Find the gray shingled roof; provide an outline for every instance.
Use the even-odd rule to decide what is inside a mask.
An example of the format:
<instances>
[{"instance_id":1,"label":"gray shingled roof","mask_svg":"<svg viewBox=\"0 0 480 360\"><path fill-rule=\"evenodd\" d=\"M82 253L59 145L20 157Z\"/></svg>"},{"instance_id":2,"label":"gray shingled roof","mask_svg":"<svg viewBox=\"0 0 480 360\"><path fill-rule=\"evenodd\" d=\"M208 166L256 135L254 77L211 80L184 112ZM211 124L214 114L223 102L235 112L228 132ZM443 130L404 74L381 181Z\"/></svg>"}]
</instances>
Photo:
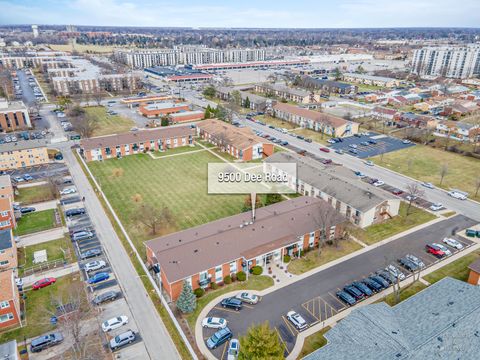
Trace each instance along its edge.
<instances>
[{"instance_id":1,"label":"gray shingled roof","mask_svg":"<svg viewBox=\"0 0 480 360\"><path fill-rule=\"evenodd\" d=\"M346 169L341 166L326 166L315 160L301 156L297 154L284 152L278 152L267 158L265 161L275 163L297 163L297 178L303 182L310 185L352 207L360 211L365 212L387 200L396 198L387 192L364 182L358 179L351 171Z\"/></svg>"},{"instance_id":2,"label":"gray shingled roof","mask_svg":"<svg viewBox=\"0 0 480 360\"><path fill-rule=\"evenodd\" d=\"M12 247L12 239L11 232L8 228L7 230L1 230L0 233L0 250L3 250L8 249Z\"/></svg>"},{"instance_id":3,"label":"gray shingled roof","mask_svg":"<svg viewBox=\"0 0 480 360\"><path fill-rule=\"evenodd\" d=\"M478 359L480 350L480 287L447 277L408 299L393 307L389 307L386 303L373 304L355 310L325 335L328 341L327 345L304 358L306 360L334 360L354 357L360 359L378 360L401 359L418 360L451 359Z\"/></svg>"}]
</instances>

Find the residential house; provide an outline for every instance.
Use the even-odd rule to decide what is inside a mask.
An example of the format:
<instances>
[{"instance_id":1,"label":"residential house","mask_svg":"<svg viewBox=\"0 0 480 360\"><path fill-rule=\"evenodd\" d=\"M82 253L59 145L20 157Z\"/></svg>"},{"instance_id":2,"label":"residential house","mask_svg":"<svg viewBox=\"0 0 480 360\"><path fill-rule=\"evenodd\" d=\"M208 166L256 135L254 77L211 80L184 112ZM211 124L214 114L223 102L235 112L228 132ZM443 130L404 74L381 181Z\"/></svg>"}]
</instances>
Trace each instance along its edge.
<instances>
[{"instance_id":1,"label":"residential house","mask_svg":"<svg viewBox=\"0 0 480 360\"><path fill-rule=\"evenodd\" d=\"M265 160L266 166L271 166L275 172L283 173L287 172L289 179L289 186L298 193L303 195L322 199L353 223L362 228L384 221L398 215L400 206L400 199L390 193L358 180L351 171L339 166L324 165L315 160L303 157L294 153L280 152L274 154ZM297 174L288 174L288 168L280 166L286 163L295 163L297 167Z\"/></svg>"},{"instance_id":2,"label":"residential house","mask_svg":"<svg viewBox=\"0 0 480 360\"><path fill-rule=\"evenodd\" d=\"M261 83L263 84L255 84L255 91L264 94L268 97L275 97L279 99L284 99L284 100L303 104L307 104L313 102L317 102L320 100L320 96L310 91L302 90L304 89L291 88L287 86L279 84Z\"/></svg>"},{"instance_id":3,"label":"residential house","mask_svg":"<svg viewBox=\"0 0 480 360\"><path fill-rule=\"evenodd\" d=\"M44 140L30 140L28 141L24 141L13 143L0 144L0 171L5 170L24 168L32 166L48 164L49 160L47 149L47 142Z\"/></svg>"},{"instance_id":4,"label":"residential house","mask_svg":"<svg viewBox=\"0 0 480 360\"><path fill-rule=\"evenodd\" d=\"M278 118L318 132L322 132L333 137L344 137L353 135L358 133L359 124L336 116L303 108L293 105L282 103L278 103L273 106L273 115Z\"/></svg>"},{"instance_id":5,"label":"residential house","mask_svg":"<svg viewBox=\"0 0 480 360\"><path fill-rule=\"evenodd\" d=\"M382 107L378 107L377 105L372 111L372 115L375 119L387 121L392 122L397 114L398 114L398 111L393 109Z\"/></svg>"},{"instance_id":6,"label":"residential house","mask_svg":"<svg viewBox=\"0 0 480 360\"><path fill-rule=\"evenodd\" d=\"M228 123L215 119L206 119L197 125L197 135L201 138L215 145L232 156L243 161L248 161L258 159L269 156L274 153L274 145L265 139L254 134L252 130L248 127L238 128Z\"/></svg>"},{"instance_id":7,"label":"residential house","mask_svg":"<svg viewBox=\"0 0 480 360\"><path fill-rule=\"evenodd\" d=\"M128 155L143 153L147 151L161 151L182 146L189 146L194 144L195 129L190 126L176 126L174 127L169 127L144 130L115 135L110 135L86 139L82 139L80 143L80 150L83 157L88 161L102 160L113 158L119 158Z\"/></svg>"},{"instance_id":8,"label":"residential house","mask_svg":"<svg viewBox=\"0 0 480 360\"><path fill-rule=\"evenodd\" d=\"M395 125L398 127L413 127L423 129L435 129L438 122L435 118L430 116L424 115L419 115L414 113L408 112L403 112L395 115L395 122L391 125Z\"/></svg>"},{"instance_id":9,"label":"residential house","mask_svg":"<svg viewBox=\"0 0 480 360\"><path fill-rule=\"evenodd\" d=\"M345 83L337 81L322 79L318 79L310 77L305 77L304 80L307 86L310 86L324 93L345 94L356 94L359 88L355 85Z\"/></svg>"},{"instance_id":10,"label":"residential house","mask_svg":"<svg viewBox=\"0 0 480 360\"><path fill-rule=\"evenodd\" d=\"M438 122L436 127L434 135L441 137L448 137L455 140L461 141L480 142L480 124L472 124L464 122L456 121L445 120Z\"/></svg>"},{"instance_id":11,"label":"residential house","mask_svg":"<svg viewBox=\"0 0 480 360\"><path fill-rule=\"evenodd\" d=\"M231 95L233 91L238 91L240 95L241 102L241 106L245 107L248 103L251 110L264 112L265 111L274 104L276 103L276 100L271 99L261 96L245 91L241 90L237 90L232 87L215 87L217 97L225 101L231 101Z\"/></svg>"},{"instance_id":12,"label":"residential house","mask_svg":"<svg viewBox=\"0 0 480 360\"><path fill-rule=\"evenodd\" d=\"M445 107L442 113L443 116L452 116L456 118L460 118L461 116L473 113L480 110L480 108L477 103L478 102L466 100L458 100L449 106Z\"/></svg>"},{"instance_id":13,"label":"residential house","mask_svg":"<svg viewBox=\"0 0 480 360\"><path fill-rule=\"evenodd\" d=\"M344 217L338 214L322 199L308 197L300 197L257 209L254 221L250 212L243 213L222 219L145 242L147 259L150 265L158 271L163 289L173 301L177 299L186 280L193 288L207 288L212 283L223 283L225 277L243 270L247 275L253 266L261 266L265 268L283 263L283 255L297 256L301 250L318 246L319 242L338 238L343 232Z\"/></svg>"}]
</instances>

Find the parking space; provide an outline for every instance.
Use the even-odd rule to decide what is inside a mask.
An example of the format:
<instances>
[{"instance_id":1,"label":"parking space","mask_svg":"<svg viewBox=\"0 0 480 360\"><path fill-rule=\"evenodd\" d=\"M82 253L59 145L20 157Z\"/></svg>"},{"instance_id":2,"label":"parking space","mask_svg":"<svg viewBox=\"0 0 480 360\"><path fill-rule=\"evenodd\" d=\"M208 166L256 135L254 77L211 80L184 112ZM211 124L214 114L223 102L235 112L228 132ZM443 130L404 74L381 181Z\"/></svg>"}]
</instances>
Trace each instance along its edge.
<instances>
[{"instance_id":1,"label":"parking space","mask_svg":"<svg viewBox=\"0 0 480 360\"><path fill-rule=\"evenodd\" d=\"M352 136L341 139L344 141L329 145L333 150L342 150L350 155L359 157L360 158L366 158L410 147L416 145L410 142L407 143L400 139L372 132L361 135L359 133L358 136Z\"/></svg>"},{"instance_id":2,"label":"parking space","mask_svg":"<svg viewBox=\"0 0 480 360\"><path fill-rule=\"evenodd\" d=\"M68 174L68 170L66 166L62 163L51 163L47 164L13 170L6 170L5 173L9 175L13 178L17 176L23 177L27 173L35 179L33 180L41 180L53 177L57 177L64 176Z\"/></svg>"}]
</instances>

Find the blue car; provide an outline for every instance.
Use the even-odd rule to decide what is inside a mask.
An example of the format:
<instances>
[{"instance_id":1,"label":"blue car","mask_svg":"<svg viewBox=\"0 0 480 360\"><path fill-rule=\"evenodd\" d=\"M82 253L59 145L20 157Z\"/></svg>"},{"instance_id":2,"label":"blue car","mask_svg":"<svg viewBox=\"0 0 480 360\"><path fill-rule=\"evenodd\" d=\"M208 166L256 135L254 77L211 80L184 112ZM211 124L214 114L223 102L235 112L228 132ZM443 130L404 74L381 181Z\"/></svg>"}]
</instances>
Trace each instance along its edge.
<instances>
[{"instance_id":1,"label":"blue car","mask_svg":"<svg viewBox=\"0 0 480 360\"><path fill-rule=\"evenodd\" d=\"M349 294L344 291L338 291L336 294L338 298L348 305L351 306L355 305L356 304L356 300Z\"/></svg>"},{"instance_id":2,"label":"blue car","mask_svg":"<svg viewBox=\"0 0 480 360\"><path fill-rule=\"evenodd\" d=\"M367 286L364 284L360 282L356 281L357 282L353 282L351 285L358 289L360 291L367 296L372 296L373 294L372 290Z\"/></svg>"},{"instance_id":3,"label":"blue car","mask_svg":"<svg viewBox=\"0 0 480 360\"><path fill-rule=\"evenodd\" d=\"M99 283L100 282L109 279L110 276L109 273L105 272L98 272L100 273L96 273L95 275L88 279L88 283L91 284Z\"/></svg>"},{"instance_id":4,"label":"blue car","mask_svg":"<svg viewBox=\"0 0 480 360\"><path fill-rule=\"evenodd\" d=\"M231 339L233 335L231 331L228 327L224 327L226 328L221 329L213 334L210 338L207 339L206 343L208 348L210 349L214 349L216 348L230 339Z\"/></svg>"},{"instance_id":5,"label":"blue car","mask_svg":"<svg viewBox=\"0 0 480 360\"><path fill-rule=\"evenodd\" d=\"M358 151L355 149L351 148L350 150L349 148L349 152L353 154L358 154Z\"/></svg>"},{"instance_id":6,"label":"blue car","mask_svg":"<svg viewBox=\"0 0 480 360\"><path fill-rule=\"evenodd\" d=\"M364 284L369 288L375 292L378 292L382 290L383 288L384 287L372 279L366 278L361 282Z\"/></svg>"},{"instance_id":7,"label":"blue car","mask_svg":"<svg viewBox=\"0 0 480 360\"><path fill-rule=\"evenodd\" d=\"M361 300L365 298L365 296L363 292L359 290L355 287L351 285L348 285L344 287L343 290L344 291L350 295L355 298L356 301Z\"/></svg>"},{"instance_id":8,"label":"blue car","mask_svg":"<svg viewBox=\"0 0 480 360\"><path fill-rule=\"evenodd\" d=\"M281 145L285 146L288 145L288 141L283 141L282 140Z\"/></svg>"}]
</instances>

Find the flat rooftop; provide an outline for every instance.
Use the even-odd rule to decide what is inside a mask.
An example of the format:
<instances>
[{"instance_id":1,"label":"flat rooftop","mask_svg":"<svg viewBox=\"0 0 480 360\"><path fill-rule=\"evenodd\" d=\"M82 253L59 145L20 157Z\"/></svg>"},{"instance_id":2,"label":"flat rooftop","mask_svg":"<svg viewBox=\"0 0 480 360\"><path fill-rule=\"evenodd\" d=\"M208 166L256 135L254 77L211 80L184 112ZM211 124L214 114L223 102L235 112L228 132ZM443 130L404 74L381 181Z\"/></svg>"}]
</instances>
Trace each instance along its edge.
<instances>
[{"instance_id":1,"label":"flat rooftop","mask_svg":"<svg viewBox=\"0 0 480 360\"><path fill-rule=\"evenodd\" d=\"M43 139L39 139L37 140L19 141L14 143L10 143L0 144L0 153L6 152L9 151L16 151L30 149L45 147L47 147L49 144L48 140Z\"/></svg>"}]
</instances>

